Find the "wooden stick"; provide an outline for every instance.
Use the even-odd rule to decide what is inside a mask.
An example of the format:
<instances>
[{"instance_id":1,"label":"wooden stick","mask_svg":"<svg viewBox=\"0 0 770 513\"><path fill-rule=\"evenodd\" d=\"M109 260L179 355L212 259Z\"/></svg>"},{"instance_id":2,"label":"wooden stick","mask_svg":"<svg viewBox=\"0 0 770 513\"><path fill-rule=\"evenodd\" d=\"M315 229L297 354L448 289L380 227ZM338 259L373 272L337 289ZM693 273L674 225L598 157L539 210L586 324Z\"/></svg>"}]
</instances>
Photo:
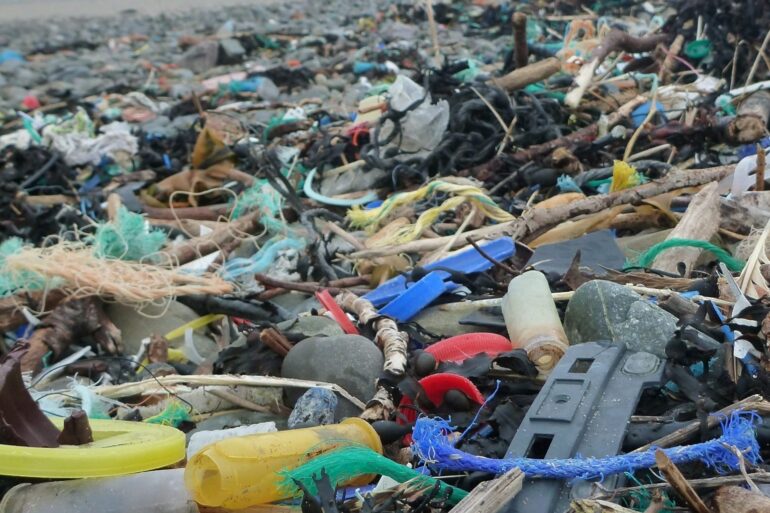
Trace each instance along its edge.
<instances>
[{"instance_id":1,"label":"wooden stick","mask_svg":"<svg viewBox=\"0 0 770 513\"><path fill-rule=\"evenodd\" d=\"M526 30L527 20L527 15L521 12L515 12L512 17L514 48L515 67L518 69L526 67L528 63L528 47Z\"/></svg>"},{"instance_id":2,"label":"wooden stick","mask_svg":"<svg viewBox=\"0 0 770 513\"><path fill-rule=\"evenodd\" d=\"M561 70L561 61L557 58L552 57L530 64L526 65L498 78L491 79L490 83L507 91L513 91L524 88L528 85L541 81L553 75Z\"/></svg>"},{"instance_id":3,"label":"wooden stick","mask_svg":"<svg viewBox=\"0 0 770 513\"><path fill-rule=\"evenodd\" d=\"M706 506L687 481L676 466L662 450L658 449L656 452L656 463L659 469L673 489L678 493L691 509L697 513L712 513Z\"/></svg>"},{"instance_id":4,"label":"wooden stick","mask_svg":"<svg viewBox=\"0 0 770 513\"><path fill-rule=\"evenodd\" d=\"M718 231L720 222L720 198L717 182L711 182L694 196L684 215L676 226L665 239L687 239L700 240L708 242ZM684 277L688 277L703 250L698 248L690 247L675 247L664 251L655 258L652 264L652 268L671 273L678 274L679 264L683 263L685 267Z\"/></svg>"},{"instance_id":5,"label":"wooden stick","mask_svg":"<svg viewBox=\"0 0 770 513\"><path fill-rule=\"evenodd\" d=\"M524 475L518 468L514 468L506 473L502 476L493 480L483 482L476 486L469 494L450 510L450 513L496 513L500 510L502 505L506 504L516 496L521 490L523 485Z\"/></svg>"},{"instance_id":6,"label":"wooden stick","mask_svg":"<svg viewBox=\"0 0 770 513\"><path fill-rule=\"evenodd\" d=\"M734 165L683 171L672 171L661 180L645 184L634 188L599 196L594 196L565 205L546 209L533 208L528 210L519 218L509 222L483 227L466 233L464 238L471 237L475 240L510 236L517 240L523 240L526 236L551 227L579 215L597 212L620 205L637 203L644 199L675 190L720 180L734 171ZM423 240L354 252L352 258L372 258L403 253L420 253L434 250L445 245L450 240L450 236ZM461 238L452 245L453 249L468 244Z\"/></svg>"}]
</instances>

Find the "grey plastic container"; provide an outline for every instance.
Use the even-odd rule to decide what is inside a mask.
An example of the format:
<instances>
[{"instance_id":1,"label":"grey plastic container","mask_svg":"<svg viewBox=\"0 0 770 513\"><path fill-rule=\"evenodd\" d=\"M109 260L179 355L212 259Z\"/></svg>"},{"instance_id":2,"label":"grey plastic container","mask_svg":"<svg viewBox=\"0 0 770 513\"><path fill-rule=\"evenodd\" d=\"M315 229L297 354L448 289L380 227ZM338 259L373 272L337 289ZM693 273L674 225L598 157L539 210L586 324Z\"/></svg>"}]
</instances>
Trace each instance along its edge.
<instances>
[{"instance_id":1,"label":"grey plastic container","mask_svg":"<svg viewBox=\"0 0 770 513\"><path fill-rule=\"evenodd\" d=\"M185 488L183 479L184 469L173 469L147 472L117 477L58 481L35 484L20 484L11 489L0 502L0 513L81 513L88 512L111 513L199 513L197 506Z\"/></svg>"}]
</instances>

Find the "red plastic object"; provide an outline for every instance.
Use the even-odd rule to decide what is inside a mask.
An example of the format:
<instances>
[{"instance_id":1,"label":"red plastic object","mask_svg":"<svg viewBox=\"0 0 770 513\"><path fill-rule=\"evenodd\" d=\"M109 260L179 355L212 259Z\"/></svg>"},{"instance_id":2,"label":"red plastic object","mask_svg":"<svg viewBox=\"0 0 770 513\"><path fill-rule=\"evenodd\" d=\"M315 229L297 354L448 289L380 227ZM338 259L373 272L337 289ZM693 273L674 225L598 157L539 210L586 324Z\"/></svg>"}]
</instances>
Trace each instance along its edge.
<instances>
[{"instance_id":1,"label":"red plastic object","mask_svg":"<svg viewBox=\"0 0 770 513\"><path fill-rule=\"evenodd\" d=\"M327 290L316 292L315 296L322 305L330 313L346 334L351 334L358 335L359 332L344 312L339 306Z\"/></svg>"},{"instance_id":2,"label":"red plastic object","mask_svg":"<svg viewBox=\"0 0 770 513\"><path fill-rule=\"evenodd\" d=\"M36 96L30 94L24 97L21 103L26 109L31 110L37 109L41 107L41 104L39 100Z\"/></svg>"},{"instance_id":3,"label":"red plastic object","mask_svg":"<svg viewBox=\"0 0 770 513\"><path fill-rule=\"evenodd\" d=\"M425 351L433 356L439 362L460 362L477 355L483 353L493 357L501 353L507 352L517 348L514 344L505 337L494 333L470 333L456 336L440 341L426 348Z\"/></svg>"},{"instance_id":4,"label":"red plastic object","mask_svg":"<svg viewBox=\"0 0 770 513\"><path fill-rule=\"evenodd\" d=\"M459 375L448 373L438 373L422 378L419 382L427 397L434 405L439 406L443 403L446 392L450 390L458 390L464 394L472 401L480 405L484 403L485 398L474 384L468 379ZM403 397L399 405L399 409L404 418L396 419L400 423L410 423L415 421L418 414L416 410L412 407L414 403L410 397Z\"/></svg>"}]
</instances>

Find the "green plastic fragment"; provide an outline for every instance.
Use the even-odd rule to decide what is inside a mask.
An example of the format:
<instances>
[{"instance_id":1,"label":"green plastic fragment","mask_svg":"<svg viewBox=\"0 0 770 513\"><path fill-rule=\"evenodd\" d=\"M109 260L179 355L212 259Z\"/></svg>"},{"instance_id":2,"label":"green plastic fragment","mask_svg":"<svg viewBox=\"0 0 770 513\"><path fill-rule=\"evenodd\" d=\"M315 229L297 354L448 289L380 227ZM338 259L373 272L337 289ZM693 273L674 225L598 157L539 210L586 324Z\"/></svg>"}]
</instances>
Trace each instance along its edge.
<instances>
[{"instance_id":1,"label":"green plastic fragment","mask_svg":"<svg viewBox=\"0 0 770 513\"><path fill-rule=\"evenodd\" d=\"M190 421L190 416L187 408L177 401L173 401L159 414L148 418L144 420L144 423L165 425L166 426L177 427L186 421Z\"/></svg>"},{"instance_id":2,"label":"green plastic fragment","mask_svg":"<svg viewBox=\"0 0 770 513\"><path fill-rule=\"evenodd\" d=\"M707 57L711 52L713 46L711 41L707 39L697 40L686 43L684 52L687 57L698 60Z\"/></svg>"},{"instance_id":3,"label":"green plastic fragment","mask_svg":"<svg viewBox=\"0 0 770 513\"><path fill-rule=\"evenodd\" d=\"M444 483L391 460L366 447L350 446L321 454L299 467L282 471L284 478L281 486L287 493L296 496L301 493L294 480L301 482L312 493L317 493L314 479L320 477L322 470L326 472L333 486L349 481L356 477L369 474L375 474L384 475L401 483L412 480L417 484L423 484L427 487L435 486L438 481L440 494L449 493L449 504L455 504L467 496L468 492Z\"/></svg>"}]
</instances>

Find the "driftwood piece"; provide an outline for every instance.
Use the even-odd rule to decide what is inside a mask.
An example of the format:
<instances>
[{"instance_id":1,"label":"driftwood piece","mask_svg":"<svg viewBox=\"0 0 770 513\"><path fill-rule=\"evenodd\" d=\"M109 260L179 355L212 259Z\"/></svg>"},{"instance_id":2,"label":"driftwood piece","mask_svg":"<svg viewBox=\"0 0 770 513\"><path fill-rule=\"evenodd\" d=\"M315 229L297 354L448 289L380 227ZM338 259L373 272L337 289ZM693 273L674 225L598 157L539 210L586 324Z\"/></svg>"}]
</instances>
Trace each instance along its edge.
<instances>
[{"instance_id":1,"label":"driftwood piece","mask_svg":"<svg viewBox=\"0 0 770 513\"><path fill-rule=\"evenodd\" d=\"M747 490L739 486L726 486L717 490L713 500L715 513L763 513L770 512L770 499L764 495Z\"/></svg>"},{"instance_id":2,"label":"driftwood piece","mask_svg":"<svg viewBox=\"0 0 770 513\"><path fill-rule=\"evenodd\" d=\"M677 238L682 239L690 239L708 241L717 233L720 225L720 199L717 182L711 182L694 196L684 215L675 228L671 231L666 240ZM688 277L702 251L701 249L692 247L676 247L664 251L657 256L653 262L652 267L666 272L679 274L678 270L681 262L685 267L683 276Z\"/></svg>"},{"instance_id":3,"label":"driftwood piece","mask_svg":"<svg viewBox=\"0 0 770 513\"><path fill-rule=\"evenodd\" d=\"M524 475L518 468L514 468L498 478L484 482L475 487L472 491L453 508L450 511L450 513L496 513L520 492L523 485Z\"/></svg>"},{"instance_id":4,"label":"driftwood piece","mask_svg":"<svg viewBox=\"0 0 770 513\"><path fill-rule=\"evenodd\" d=\"M490 83L507 91L514 91L543 80L557 73L561 68L561 63L558 58L552 57L519 68L501 77L490 80Z\"/></svg>"},{"instance_id":5,"label":"driftwood piece","mask_svg":"<svg viewBox=\"0 0 770 513\"><path fill-rule=\"evenodd\" d=\"M766 135L768 120L770 117L770 92L766 90L760 90L749 95L737 108L737 115L729 124L727 128L727 136L731 142L744 144L754 142L759 140Z\"/></svg>"},{"instance_id":6,"label":"driftwood piece","mask_svg":"<svg viewBox=\"0 0 770 513\"><path fill-rule=\"evenodd\" d=\"M620 205L637 203L644 199L678 189L700 185L723 178L734 171L734 165L716 167L684 171L672 171L661 180L648 183L634 188L599 196L594 196L558 207L543 209L529 209L520 217L512 221L473 230L464 234L465 236L452 242L450 249L461 247L467 244L466 237L471 237L475 240L495 238L507 235L520 242L529 236L577 216L597 212ZM453 240L453 236L413 241L408 243L360 251L350 254L354 258L372 258L402 253L425 252L443 247Z\"/></svg>"},{"instance_id":7,"label":"driftwood piece","mask_svg":"<svg viewBox=\"0 0 770 513\"><path fill-rule=\"evenodd\" d=\"M662 450L658 449L655 457L657 466L667 481L676 492L695 513L712 513L695 492L692 487L676 466Z\"/></svg>"}]
</instances>

